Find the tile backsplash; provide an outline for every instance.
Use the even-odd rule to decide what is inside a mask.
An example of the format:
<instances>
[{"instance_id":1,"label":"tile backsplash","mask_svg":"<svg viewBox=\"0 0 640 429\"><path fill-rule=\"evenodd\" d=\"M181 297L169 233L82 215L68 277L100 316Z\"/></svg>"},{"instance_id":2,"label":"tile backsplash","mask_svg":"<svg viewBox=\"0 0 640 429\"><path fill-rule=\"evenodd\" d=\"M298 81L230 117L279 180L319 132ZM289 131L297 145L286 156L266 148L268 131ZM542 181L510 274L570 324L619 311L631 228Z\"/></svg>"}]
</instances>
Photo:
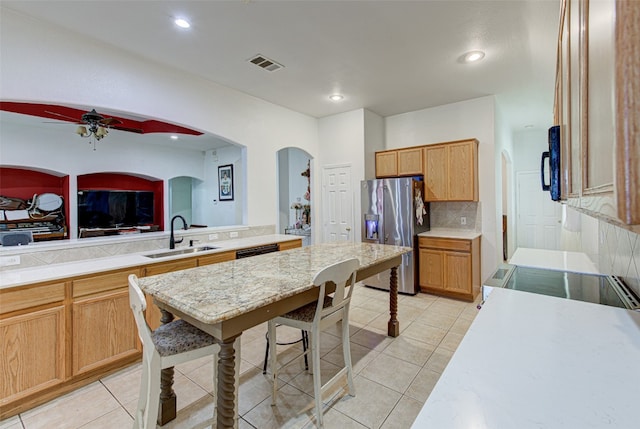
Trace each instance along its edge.
<instances>
[{"instance_id":1,"label":"tile backsplash","mask_svg":"<svg viewBox=\"0 0 640 429\"><path fill-rule=\"evenodd\" d=\"M630 231L599 220L598 235L599 250L598 255L598 265L601 272L622 277L627 285L633 289L640 297L640 235Z\"/></svg>"},{"instance_id":2,"label":"tile backsplash","mask_svg":"<svg viewBox=\"0 0 640 429\"><path fill-rule=\"evenodd\" d=\"M429 202L430 220L431 228L462 229L477 231L481 230L482 224L480 202ZM466 223L462 225L461 220L463 217Z\"/></svg>"}]
</instances>

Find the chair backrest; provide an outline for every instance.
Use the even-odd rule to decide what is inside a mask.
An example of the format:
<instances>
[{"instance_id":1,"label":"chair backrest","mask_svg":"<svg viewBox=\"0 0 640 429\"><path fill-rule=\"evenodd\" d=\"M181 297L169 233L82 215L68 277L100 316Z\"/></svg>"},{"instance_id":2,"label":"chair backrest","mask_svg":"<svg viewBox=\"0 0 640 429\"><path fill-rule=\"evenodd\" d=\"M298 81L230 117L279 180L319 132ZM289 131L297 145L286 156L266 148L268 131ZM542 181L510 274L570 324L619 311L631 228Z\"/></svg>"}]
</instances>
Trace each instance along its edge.
<instances>
[{"instance_id":1,"label":"chair backrest","mask_svg":"<svg viewBox=\"0 0 640 429\"><path fill-rule=\"evenodd\" d=\"M329 314L333 313L349 304L356 281L356 277L357 271L360 266L359 259L352 258L327 266L315 275L313 280L313 284L320 287L318 305L316 312L315 319L322 318ZM323 308L325 291L327 282L333 282L336 286L331 305ZM351 286L347 289L346 284L350 279Z\"/></svg>"},{"instance_id":2,"label":"chair backrest","mask_svg":"<svg viewBox=\"0 0 640 429\"><path fill-rule=\"evenodd\" d=\"M147 306L145 297L138 284L138 279L136 275L132 274L128 276L130 305L138 328L138 332L140 339L143 344L148 346L153 344L151 337L151 330L148 325L145 318L144 312Z\"/></svg>"}]
</instances>

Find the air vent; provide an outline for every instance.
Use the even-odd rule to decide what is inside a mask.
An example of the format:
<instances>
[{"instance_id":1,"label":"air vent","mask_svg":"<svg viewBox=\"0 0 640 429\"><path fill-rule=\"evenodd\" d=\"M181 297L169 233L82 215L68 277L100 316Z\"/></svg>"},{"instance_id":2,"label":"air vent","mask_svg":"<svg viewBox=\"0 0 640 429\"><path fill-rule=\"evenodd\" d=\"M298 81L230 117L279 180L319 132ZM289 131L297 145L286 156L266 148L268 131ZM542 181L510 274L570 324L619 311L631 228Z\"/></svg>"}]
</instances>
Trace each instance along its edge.
<instances>
[{"instance_id":1,"label":"air vent","mask_svg":"<svg viewBox=\"0 0 640 429\"><path fill-rule=\"evenodd\" d=\"M260 54L258 54L252 58L248 61L266 70L271 72L276 71L284 67L284 66Z\"/></svg>"}]
</instances>

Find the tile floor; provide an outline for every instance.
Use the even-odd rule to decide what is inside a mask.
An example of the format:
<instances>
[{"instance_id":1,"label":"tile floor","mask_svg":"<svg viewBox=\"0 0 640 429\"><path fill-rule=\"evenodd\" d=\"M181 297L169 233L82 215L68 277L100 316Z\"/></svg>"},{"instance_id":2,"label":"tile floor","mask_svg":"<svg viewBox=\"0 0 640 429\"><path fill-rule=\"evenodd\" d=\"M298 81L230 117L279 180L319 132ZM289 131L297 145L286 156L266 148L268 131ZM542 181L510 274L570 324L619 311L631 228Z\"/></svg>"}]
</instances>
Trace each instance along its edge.
<instances>
[{"instance_id":1,"label":"tile floor","mask_svg":"<svg viewBox=\"0 0 640 429\"><path fill-rule=\"evenodd\" d=\"M399 297L400 337L392 338L385 336L388 317L388 293L358 285L353 297L350 319L351 347L355 375L356 397L351 397L340 386L325 396L325 428L369 428L396 429L409 428L477 313L476 303L468 303L426 294ZM241 381L239 392L239 429L299 428L308 429L315 428L312 376L304 371L302 359L281 371L277 406L271 406L271 385L268 375L262 374L265 343L266 323L242 334ZM141 364L134 364L117 373L28 411L0 422L0 429L43 428L71 429L128 428L133 424L132 413L136 406L141 372ZM204 358L176 367L174 389L178 398L178 417L162 428L210 428L213 421L213 369L212 358ZM337 372L342 361L339 333L339 328L322 334L321 365L323 382ZM278 330L278 341L286 341L286 337L298 338L301 332L281 326ZM297 353L301 345L278 346L279 356Z\"/></svg>"}]
</instances>

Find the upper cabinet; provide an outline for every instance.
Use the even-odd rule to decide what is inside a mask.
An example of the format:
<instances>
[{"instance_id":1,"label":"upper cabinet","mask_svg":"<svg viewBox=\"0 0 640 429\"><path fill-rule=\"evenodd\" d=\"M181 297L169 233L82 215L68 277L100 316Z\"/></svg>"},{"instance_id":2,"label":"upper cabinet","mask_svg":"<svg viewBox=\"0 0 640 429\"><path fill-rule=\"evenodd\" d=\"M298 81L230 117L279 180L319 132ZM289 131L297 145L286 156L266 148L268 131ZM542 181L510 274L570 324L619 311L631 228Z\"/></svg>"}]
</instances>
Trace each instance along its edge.
<instances>
[{"instance_id":1,"label":"upper cabinet","mask_svg":"<svg viewBox=\"0 0 640 429\"><path fill-rule=\"evenodd\" d=\"M474 139L431 145L423 147L425 194L425 201L478 201L478 141Z\"/></svg>"},{"instance_id":2,"label":"upper cabinet","mask_svg":"<svg viewBox=\"0 0 640 429\"><path fill-rule=\"evenodd\" d=\"M640 143L640 102L637 98L640 88L637 71L640 67L640 44L636 43L640 35L640 2L607 0L563 0L559 34L555 110L556 123L561 124L562 157L562 198L570 205L602 219L629 225L640 225Z\"/></svg>"},{"instance_id":3,"label":"upper cabinet","mask_svg":"<svg viewBox=\"0 0 640 429\"><path fill-rule=\"evenodd\" d=\"M390 151L376 152L375 157L375 163L376 177L378 178L391 177L395 177L398 175L397 150L392 150Z\"/></svg>"},{"instance_id":4,"label":"upper cabinet","mask_svg":"<svg viewBox=\"0 0 640 429\"><path fill-rule=\"evenodd\" d=\"M376 178L394 177L411 176L423 175L422 167L423 165L422 150L421 146L401 149L376 152Z\"/></svg>"}]
</instances>

